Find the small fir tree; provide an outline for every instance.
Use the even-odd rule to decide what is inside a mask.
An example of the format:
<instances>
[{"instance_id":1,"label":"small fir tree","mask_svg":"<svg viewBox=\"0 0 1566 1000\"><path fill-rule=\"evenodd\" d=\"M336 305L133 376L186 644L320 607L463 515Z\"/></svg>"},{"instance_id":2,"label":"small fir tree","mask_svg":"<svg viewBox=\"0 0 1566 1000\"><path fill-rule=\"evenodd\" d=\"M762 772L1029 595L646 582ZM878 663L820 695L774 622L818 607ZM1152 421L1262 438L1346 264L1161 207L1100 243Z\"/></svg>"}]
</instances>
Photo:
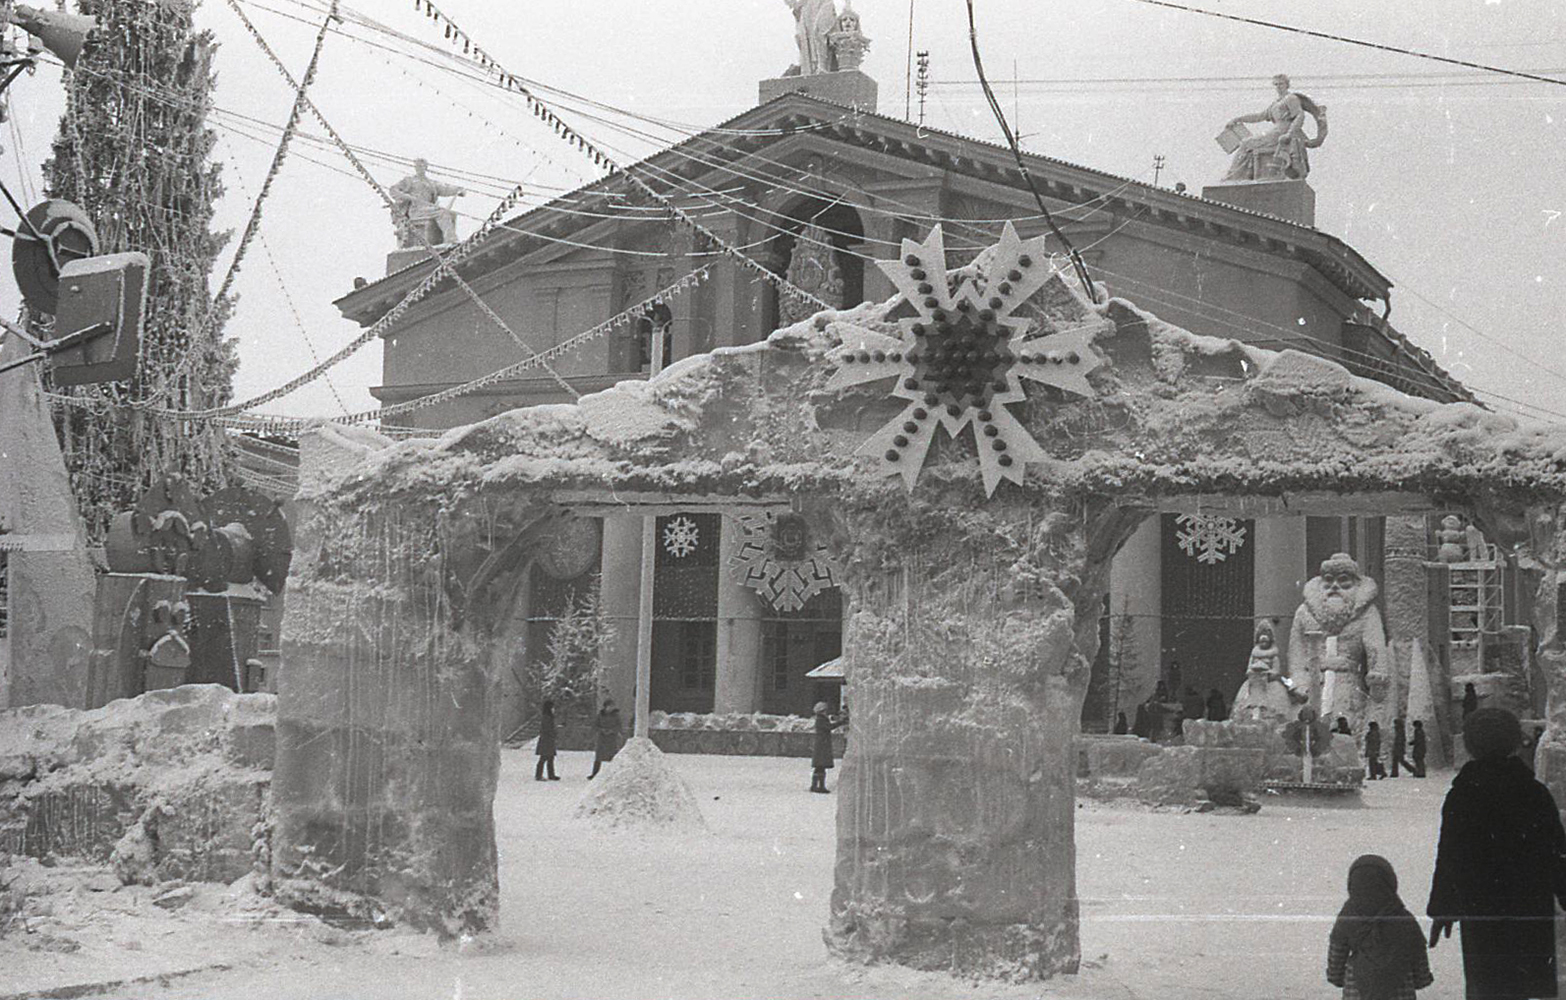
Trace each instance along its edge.
<instances>
[{"instance_id":1,"label":"small fir tree","mask_svg":"<svg viewBox=\"0 0 1566 1000\"><path fill-rule=\"evenodd\" d=\"M553 700L560 716L588 714L593 710L604 675L603 655L612 643L612 625L602 609L596 578L580 598L574 593L568 595L566 610L550 627L543 657L535 662L533 684L541 699Z\"/></svg>"},{"instance_id":2,"label":"small fir tree","mask_svg":"<svg viewBox=\"0 0 1566 1000\"><path fill-rule=\"evenodd\" d=\"M99 21L68 81L67 106L44 173L48 196L73 201L94 220L102 254L135 250L147 253L151 262L144 334L135 375L127 382L58 390L92 404L58 404L55 416L74 492L92 540L102 540L112 514L131 506L159 475L179 472L202 494L224 486L228 479L230 452L224 431L208 422L181 421L122 404L145 400L167 387L160 406L191 410L228 403L237 362L231 346L219 336L233 305L231 298L212 302L208 276L229 234L212 232L213 206L224 190L211 155L216 135L205 125L215 79L212 62L216 46L210 32L194 30L190 0L78 0L78 11ZM34 316L45 327L52 320Z\"/></svg>"}]
</instances>

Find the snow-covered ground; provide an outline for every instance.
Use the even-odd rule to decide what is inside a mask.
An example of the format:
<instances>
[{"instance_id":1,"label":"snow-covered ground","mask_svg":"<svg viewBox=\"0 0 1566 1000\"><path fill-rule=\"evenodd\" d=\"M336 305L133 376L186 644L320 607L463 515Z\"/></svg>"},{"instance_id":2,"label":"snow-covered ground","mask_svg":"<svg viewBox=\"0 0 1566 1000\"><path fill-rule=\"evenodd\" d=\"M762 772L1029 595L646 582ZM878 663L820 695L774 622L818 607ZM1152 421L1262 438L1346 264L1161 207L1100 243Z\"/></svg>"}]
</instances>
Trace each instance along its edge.
<instances>
[{"instance_id":1,"label":"snow-covered ground","mask_svg":"<svg viewBox=\"0 0 1566 1000\"><path fill-rule=\"evenodd\" d=\"M1078 809L1078 867L1083 919L1083 973L1029 986L980 986L895 968L866 969L833 961L820 940L830 891L836 796L809 795L807 760L672 756L696 795L710 829L704 834L652 838L586 831L569 813L584 790L589 754L561 754L559 783L534 783L529 751L505 750L496 810L502 870L502 928L469 945L440 948L427 938L395 932L346 933L274 908L242 891L207 886L174 912L151 905L154 890L119 888L92 872L18 865L25 878L54 884L29 922L35 932L0 939L0 995L83 982L123 982L101 995L172 998L460 997L901 998L932 1000L967 998L1300 998L1333 996L1322 977L1326 938L1350 860L1362 852L1384 853L1397 868L1409 908L1421 913L1430 877L1440 806L1451 773L1371 784L1360 807L1268 799L1257 815L1184 814L1086 802ZM1460 958L1455 938L1432 955L1437 982L1424 998L1461 997ZM228 967L158 980L147 977L216 964Z\"/></svg>"}]
</instances>

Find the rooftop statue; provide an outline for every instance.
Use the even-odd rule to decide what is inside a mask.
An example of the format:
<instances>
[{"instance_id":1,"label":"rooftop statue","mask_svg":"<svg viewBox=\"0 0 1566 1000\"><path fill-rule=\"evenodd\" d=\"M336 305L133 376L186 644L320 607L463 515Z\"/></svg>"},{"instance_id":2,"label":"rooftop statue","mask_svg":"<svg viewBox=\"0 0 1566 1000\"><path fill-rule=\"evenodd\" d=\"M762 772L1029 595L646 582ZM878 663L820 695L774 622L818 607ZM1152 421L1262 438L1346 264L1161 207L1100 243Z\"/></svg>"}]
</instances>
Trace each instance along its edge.
<instances>
[{"instance_id":1,"label":"rooftop statue","mask_svg":"<svg viewBox=\"0 0 1566 1000\"><path fill-rule=\"evenodd\" d=\"M835 71L839 68L831 43L831 35L839 30L839 17L834 0L785 0L796 19L796 41L799 51L799 63L783 75L810 75Z\"/></svg>"},{"instance_id":2,"label":"rooftop statue","mask_svg":"<svg viewBox=\"0 0 1566 1000\"><path fill-rule=\"evenodd\" d=\"M1277 97L1265 110L1233 118L1217 138L1221 147L1234 156L1224 181L1304 179L1310 171L1307 150L1320 147L1327 133L1326 108L1318 105L1305 95L1290 91L1290 79L1280 73L1272 79ZM1304 122L1306 114L1315 119L1318 132L1313 139L1306 136ZM1243 123L1266 123L1267 131L1252 135Z\"/></svg>"},{"instance_id":3,"label":"rooftop statue","mask_svg":"<svg viewBox=\"0 0 1566 1000\"><path fill-rule=\"evenodd\" d=\"M457 242L456 227L456 214L453 209L438 204L438 197L465 195L464 189L431 179L427 175L428 161L419 157L413 161L414 174L397 181L388 191L393 202L392 213L400 248L418 248L426 245L443 245Z\"/></svg>"}]
</instances>

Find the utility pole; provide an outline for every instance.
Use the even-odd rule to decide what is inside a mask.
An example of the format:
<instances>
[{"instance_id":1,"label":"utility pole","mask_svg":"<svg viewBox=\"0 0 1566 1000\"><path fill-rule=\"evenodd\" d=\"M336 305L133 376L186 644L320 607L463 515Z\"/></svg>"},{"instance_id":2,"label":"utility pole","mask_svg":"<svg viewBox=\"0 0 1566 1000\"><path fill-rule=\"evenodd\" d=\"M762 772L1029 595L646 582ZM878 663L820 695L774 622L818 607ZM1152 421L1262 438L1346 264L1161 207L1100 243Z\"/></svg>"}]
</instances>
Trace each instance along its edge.
<instances>
[{"instance_id":1,"label":"utility pole","mask_svg":"<svg viewBox=\"0 0 1566 1000\"><path fill-rule=\"evenodd\" d=\"M638 738L650 738L650 681L653 633L654 595L657 535L657 514L643 516L640 575L633 735ZM655 377L665 364L665 325L655 321L651 325L649 380Z\"/></svg>"},{"instance_id":2,"label":"utility pole","mask_svg":"<svg viewBox=\"0 0 1566 1000\"><path fill-rule=\"evenodd\" d=\"M918 123L922 126L925 122L927 93L930 85L930 59L928 50L920 50L917 54L917 81L916 86L919 102L919 110Z\"/></svg>"},{"instance_id":3,"label":"utility pole","mask_svg":"<svg viewBox=\"0 0 1566 1000\"><path fill-rule=\"evenodd\" d=\"M1153 159L1154 165L1154 177L1153 184L1156 188L1159 182L1159 178L1166 162L1165 156L1161 154L1156 154Z\"/></svg>"},{"instance_id":4,"label":"utility pole","mask_svg":"<svg viewBox=\"0 0 1566 1000\"><path fill-rule=\"evenodd\" d=\"M915 0L909 0L907 57L905 63L905 121L911 118L911 103L914 43L914 8Z\"/></svg>"}]
</instances>

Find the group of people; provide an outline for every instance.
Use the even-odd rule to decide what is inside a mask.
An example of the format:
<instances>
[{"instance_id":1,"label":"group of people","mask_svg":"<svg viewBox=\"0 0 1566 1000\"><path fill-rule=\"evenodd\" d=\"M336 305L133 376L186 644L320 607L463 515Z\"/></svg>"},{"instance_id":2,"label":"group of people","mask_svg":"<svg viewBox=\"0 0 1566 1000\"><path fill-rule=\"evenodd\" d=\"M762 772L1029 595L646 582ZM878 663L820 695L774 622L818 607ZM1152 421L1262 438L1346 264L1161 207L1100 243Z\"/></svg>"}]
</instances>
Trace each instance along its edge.
<instances>
[{"instance_id":1,"label":"group of people","mask_svg":"<svg viewBox=\"0 0 1566 1000\"><path fill-rule=\"evenodd\" d=\"M823 701L814 705L814 736L812 748L812 780L809 792L826 794L830 791L826 786L826 771L836 766L832 733L848 724L846 711L835 717L829 715L829 706ZM605 698L595 718L594 764L587 777L590 781L599 774L604 764L612 760L624 744L621 713L612 698ZM559 781L554 762L558 752L558 730L553 699L546 699L541 704L540 728L535 747L536 762L535 781Z\"/></svg>"},{"instance_id":2,"label":"group of people","mask_svg":"<svg viewBox=\"0 0 1566 1000\"><path fill-rule=\"evenodd\" d=\"M612 761L625 742L623 733L621 713L612 698L605 698L594 720L594 763L587 778L591 780L599 774L604 763ZM542 702L539 734L535 746L536 762L535 781L560 780L555 771L555 761L558 751L558 734L554 700L547 699Z\"/></svg>"},{"instance_id":3,"label":"group of people","mask_svg":"<svg viewBox=\"0 0 1566 1000\"><path fill-rule=\"evenodd\" d=\"M1357 858L1348 869L1348 895L1329 936L1326 976L1330 984L1343 988L1344 1000L1408 1000L1433 982L1427 952L1459 926L1467 998L1474 1000L1526 1000L1556 996L1555 906L1566 905L1566 836L1555 801L1518 752L1526 747L1520 723L1511 713L1498 709L1476 709L1466 716L1462 738L1472 759L1457 774L1444 803L1434 872L1426 912L1431 922L1427 937L1399 897L1393 865L1376 854Z\"/></svg>"},{"instance_id":4,"label":"group of people","mask_svg":"<svg viewBox=\"0 0 1566 1000\"><path fill-rule=\"evenodd\" d=\"M1133 734L1143 738L1157 740L1182 736L1184 721L1191 720L1223 721L1229 718L1229 707L1221 692L1215 688L1210 689L1205 699L1194 687L1187 685L1177 702L1171 699L1168 686L1164 681L1158 681L1153 694L1135 709L1135 721L1128 723L1125 711L1118 712L1113 728L1114 735Z\"/></svg>"},{"instance_id":5,"label":"group of people","mask_svg":"<svg viewBox=\"0 0 1566 1000\"><path fill-rule=\"evenodd\" d=\"M1391 778L1399 777L1401 767L1407 770L1412 777L1426 778L1427 736L1421 719L1412 723L1412 737L1407 730L1405 720L1400 717L1393 721L1393 732L1389 756ZM1381 759L1383 734L1377 721L1370 721L1367 727L1363 749L1369 781L1388 778L1388 771ZM1339 717L1333 731L1351 735L1346 718Z\"/></svg>"}]
</instances>

